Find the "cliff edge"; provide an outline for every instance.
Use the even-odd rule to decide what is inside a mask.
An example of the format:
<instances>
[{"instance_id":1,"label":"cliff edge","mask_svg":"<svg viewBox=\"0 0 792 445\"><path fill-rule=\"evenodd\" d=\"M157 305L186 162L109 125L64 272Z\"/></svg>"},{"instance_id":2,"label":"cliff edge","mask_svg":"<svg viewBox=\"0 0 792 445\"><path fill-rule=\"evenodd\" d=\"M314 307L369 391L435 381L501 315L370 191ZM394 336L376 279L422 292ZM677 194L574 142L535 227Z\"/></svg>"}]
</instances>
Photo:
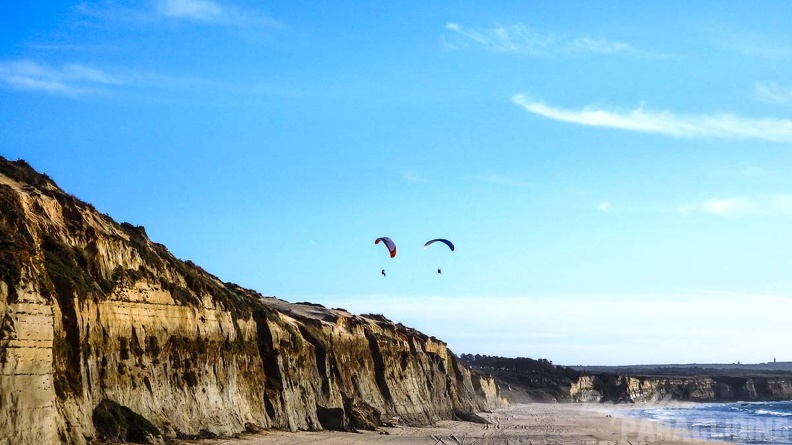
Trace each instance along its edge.
<instances>
[{"instance_id":1,"label":"cliff edge","mask_svg":"<svg viewBox=\"0 0 792 445\"><path fill-rule=\"evenodd\" d=\"M373 429L394 416L413 424L429 424L498 406L502 403L493 380L461 364L443 342L377 315L356 316L341 309L330 309L308 303L292 304L220 280L194 264L176 259L163 245L151 242L142 227L117 223L88 204L60 190L48 176L37 173L24 161L10 162L0 156L0 444L84 444L95 438L149 440L155 437L201 437L226 436L266 428L290 430ZM140 419L135 427L123 424L120 417Z\"/></svg>"}]
</instances>

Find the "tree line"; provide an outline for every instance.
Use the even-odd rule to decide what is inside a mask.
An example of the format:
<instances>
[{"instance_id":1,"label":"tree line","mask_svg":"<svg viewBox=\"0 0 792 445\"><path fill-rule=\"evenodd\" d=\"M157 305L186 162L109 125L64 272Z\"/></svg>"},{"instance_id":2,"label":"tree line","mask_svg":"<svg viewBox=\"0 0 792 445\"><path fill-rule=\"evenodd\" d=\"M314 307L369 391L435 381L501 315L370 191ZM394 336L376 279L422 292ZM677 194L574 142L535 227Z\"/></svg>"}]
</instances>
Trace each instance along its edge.
<instances>
[{"instance_id":1,"label":"tree line","mask_svg":"<svg viewBox=\"0 0 792 445\"><path fill-rule=\"evenodd\" d=\"M493 356L477 354L463 354L459 357L461 361L471 366L482 370L495 371L512 371L520 373L573 377L578 377L580 373L571 368L554 364L549 360L543 358L535 359L524 357L511 358L507 357Z\"/></svg>"}]
</instances>

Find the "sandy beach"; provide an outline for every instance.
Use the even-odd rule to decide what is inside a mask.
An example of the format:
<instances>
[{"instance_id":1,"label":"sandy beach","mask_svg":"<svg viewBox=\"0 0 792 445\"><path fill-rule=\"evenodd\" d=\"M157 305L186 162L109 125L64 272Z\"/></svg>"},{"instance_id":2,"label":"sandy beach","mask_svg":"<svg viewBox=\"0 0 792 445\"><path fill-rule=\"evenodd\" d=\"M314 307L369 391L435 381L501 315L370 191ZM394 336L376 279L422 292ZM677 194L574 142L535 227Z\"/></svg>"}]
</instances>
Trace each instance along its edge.
<instances>
[{"instance_id":1,"label":"sandy beach","mask_svg":"<svg viewBox=\"0 0 792 445\"><path fill-rule=\"evenodd\" d=\"M490 425L455 421L442 421L433 426L423 427L402 426L381 428L376 431L366 431L359 433L325 432L296 432L268 431L235 439L224 439L199 441L200 445L223 445L360 444L411 444L466 445L522 444L535 445L594 445L617 444L629 445L658 444L705 444L714 442L690 438L685 431L670 429L654 422L626 417L627 406L580 404L525 404L479 414L489 421ZM196 445L195 441L179 443L183 445Z\"/></svg>"}]
</instances>

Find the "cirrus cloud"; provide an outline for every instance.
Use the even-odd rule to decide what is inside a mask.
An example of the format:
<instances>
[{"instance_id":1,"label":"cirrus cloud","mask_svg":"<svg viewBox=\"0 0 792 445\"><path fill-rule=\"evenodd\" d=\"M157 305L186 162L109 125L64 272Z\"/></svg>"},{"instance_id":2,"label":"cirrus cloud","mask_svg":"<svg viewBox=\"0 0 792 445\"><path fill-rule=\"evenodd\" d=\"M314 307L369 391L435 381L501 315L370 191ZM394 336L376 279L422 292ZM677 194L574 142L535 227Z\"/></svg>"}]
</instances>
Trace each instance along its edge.
<instances>
[{"instance_id":1,"label":"cirrus cloud","mask_svg":"<svg viewBox=\"0 0 792 445\"><path fill-rule=\"evenodd\" d=\"M755 93L757 98L763 101L782 104L792 104L792 88L780 86L774 83L769 83L757 82L755 85Z\"/></svg>"},{"instance_id":2,"label":"cirrus cloud","mask_svg":"<svg viewBox=\"0 0 792 445\"><path fill-rule=\"evenodd\" d=\"M36 91L52 94L73 97L104 93L106 86L122 83L119 79L101 70L77 64L67 64L60 67L55 67L38 63L30 60L19 60L15 61L0 61L0 82L15 90Z\"/></svg>"},{"instance_id":3,"label":"cirrus cloud","mask_svg":"<svg viewBox=\"0 0 792 445\"><path fill-rule=\"evenodd\" d=\"M506 26L498 24L491 28L487 29L467 28L451 21L445 25L445 29L452 31L462 37L458 45L449 44L453 47L464 46L471 42L494 52L515 53L527 55L540 55L554 53L581 53L585 52L607 54L625 52L634 50L629 44L602 38L595 39L588 36L571 39L558 38L554 33L540 33L523 24L517 24Z\"/></svg>"},{"instance_id":4,"label":"cirrus cloud","mask_svg":"<svg viewBox=\"0 0 792 445\"><path fill-rule=\"evenodd\" d=\"M217 25L244 28L262 27L277 28L282 28L283 24L264 13L257 10L240 8L232 4L224 3L213 0L154 0L150 2L109 1L95 2L82 2L75 6L75 10L84 16L115 24L121 23L134 24L155 22L161 20L172 20L207 25Z\"/></svg>"},{"instance_id":5,"label":"cirrus cloud","mask_svg":"<svg viewBox=\"0 0 792 445\"><path fill-rule=\"evenodd\" d=\"M280 23L270 17L256 11L244 10L232 5L223 5L213 0L159 0L156 4L156 12L165 17L202 23L241 26L263 25L267 26L280 27Z\"/></svg>"},{"instance_id":6,"label":"cirrus cloud","mask_svg":"<svg viewBox=\"0 0 792 445\"><path fill-rule=\"evenodd\" d=\"M690 138L752 139L776 142L792 142L792 120L773 118L751 118L730 114L696 115L678 115L668 111L647 110L643 106L630 110L609 110L592 106L588 106L581 109L568 109L556 107L534 100L523 94L517 94L512 97L512 102L529 112L558 121L587 126L611 128L644 133L659 134L673 137Z\"/></svg>"},{"instance_id":7,"label":"cirrus cloud","mask_svg":"<svg viewBox=\"0 0 792 445\"><path fill-rule=\"evenodd\" d=\"M774 194L754 197L713 197L701 202L683 205L677 210L684 215L701 213L725 217L758 216L787 216L792 215L792 195L788 194Z\"/></svg>"},{"instance_id":8,"label":"cirrus cloud","mask_svg":"<svg viewBox=\"0 0 792 445\"><path fill-rule=\"evenodd\" d=\"M598 210L602 212L607 213L611 212L613 209L613 205L612 203L607 201L602 201L597 207Z\"/></svg>"}]
</instances>

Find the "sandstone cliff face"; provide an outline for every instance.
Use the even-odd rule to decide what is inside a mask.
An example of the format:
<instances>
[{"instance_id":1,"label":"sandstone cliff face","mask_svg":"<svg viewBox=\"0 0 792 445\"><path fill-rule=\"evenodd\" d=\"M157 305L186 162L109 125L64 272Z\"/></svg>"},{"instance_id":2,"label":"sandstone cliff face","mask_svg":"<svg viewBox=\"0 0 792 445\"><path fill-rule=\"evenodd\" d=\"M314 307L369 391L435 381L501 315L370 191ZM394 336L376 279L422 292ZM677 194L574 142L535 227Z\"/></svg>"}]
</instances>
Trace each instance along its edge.
<instances>
[{"instance_id":1,"label":"sandstone cliff face","mask_svg":"<svg viewBox=\"0 0 792 445\"><path fill-rule=\"evenodd\" d=\"M594 377L584 375L579 378L577 382L573 382L570 386L570 397L573 402L584 402L588 403L595 402L600 402L602 398L602 393L595 388Z\"/></svg>"},{"instance_id":2,"label":"sandstone cliff face","mask_svg":"<svg viewBox=\"0 0 792 445\"><path fill-rule=\"evenodd\" d=\"M724 376L708 377L638 377L607 375L585 375L571 385L570 396L571 401L586 402L615 401L620 402L656 402L668 399L701 402L766 401L792 400L792 379L785 377L728 377Z\"/></svg>"},{"instance_id":3,"label":"sandstone cliff face","mask_svg":"<svg viewBox=\"0 0 792 445\"><path fill-rule=\"evenodd\" d=\"M342 310L307 304L292 304L223 282L193 264L175 259L164 246L151 242L141 227L118 223L61 190L46 176L40 175L23 162L0 159L0 444L85 443L96 435L94 409L106 398L145 416L167 436L230 435L247 429L274 428L291 430L370 428L396 414L409 423L425 424L501 405L495 382L461 365L443 342L378 316L356 316Z\"/></svg>"}]
</instances>

